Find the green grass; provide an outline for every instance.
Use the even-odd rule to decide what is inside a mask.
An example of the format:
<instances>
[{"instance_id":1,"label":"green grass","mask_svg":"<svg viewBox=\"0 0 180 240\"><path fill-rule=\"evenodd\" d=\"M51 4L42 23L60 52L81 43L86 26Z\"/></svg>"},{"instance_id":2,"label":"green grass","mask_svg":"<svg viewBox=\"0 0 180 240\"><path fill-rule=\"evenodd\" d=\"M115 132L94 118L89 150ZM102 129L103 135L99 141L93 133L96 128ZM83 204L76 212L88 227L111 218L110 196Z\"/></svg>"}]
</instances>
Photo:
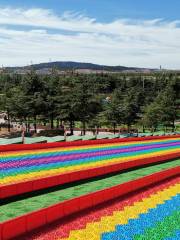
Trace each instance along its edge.
<instances>
[{"instance_id":1,"label":"green grass","mask_svg":"<svg viewBox=\"0 0 180 240\"><path fill-rule=\"evenodd\" d=\"M98 179L84 183L79 184L75 186L68 187L64 189L56 190L36 196L31 197L13 202L8 203L0 206L0 222L2 222L31 212L37 210L41 209L66 200L93 192L114 186L119 184L145 176L153 173L180 165L180 159L173 161L143 168L120 174L103 178L104 179Z\"/></svg>"}]
</instances>

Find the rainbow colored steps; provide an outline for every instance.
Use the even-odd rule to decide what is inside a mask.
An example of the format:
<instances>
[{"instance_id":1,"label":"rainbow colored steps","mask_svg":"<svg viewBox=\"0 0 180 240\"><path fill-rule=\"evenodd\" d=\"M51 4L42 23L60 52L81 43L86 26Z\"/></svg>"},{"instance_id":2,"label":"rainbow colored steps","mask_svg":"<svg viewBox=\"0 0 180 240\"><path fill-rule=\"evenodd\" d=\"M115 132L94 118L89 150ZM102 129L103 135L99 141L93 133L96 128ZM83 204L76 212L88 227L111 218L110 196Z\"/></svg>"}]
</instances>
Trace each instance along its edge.
<instances>
[{"instance_id":1,"label":"rainbow colored steps","mask_svg":"<svg viewBox=\"0 0 180 240\"><path fill-rule=\"evenodd\" d=\"M23 240L31 239L42 240L81 240L90 239L95 240L114 239L112 240L121 239L139 239L143 240L172 238L176 236L178 231L180 228L180 221L179 217L180 213L180 207L179 203L180 199L180 176L173 179L157 185L130 197L126 198L122 200L118 200L113 203L94 209L83 215L78 216L78 218L71 219L64 224L60 222L59 223L41 230L32 234L27 235Z\"/></svg>"},{"instance_id":2,"label":"rainbow colored steps","mask_svg":"<svg viewBox=\"0 0 180 240\"><path fill-rule=\"evenodd\" d=\"M1 163L0 167L1 173L1 184L5 184L36 178L59 173L63 173L69 171L78 170L83 168L85 169L98 166L107 165L113 162L123 162L139 158L139 159L144 158L155 155L158 156L166 154L171 153L177 152L180 146L180 138L175 139L157 140L148 141L123 143L118 144L94 145L69 148L62 148L46 149L30 151L17 152L6 153L2 154L0 161Z\"/></svg>"},{"instance_id":3,"label":"rainbow colored steps","mask_svg":"<svg viewBox=\"0 0 180 240\"><path fill-rule=\"evenodd\" d=\"M177 157L180 157L180 137L173 138L169 137L169 138L156 139L140 141L119 142L111 140L111 143L97 144L91 142L91 145L55 148L26 150L20 151L2 152L0 160L0 198L16 195L31 191L49 187L91 177L106 174L118 170L122 170L131 167L150 163L152 162L163 161ZM2 193L3 190L6 193Z\"/></svg>"},{"instance_id":4,"label":"rainbow colored steps","mask_svg":"<svg viewBox=\"0 0 180 240\"><path fill-rule=\"evenodd\" d=\"M148 239L154 231L157 239L169 238L178 235L178 223L179 210L177 206L179 201L180 176L180 136L173 137L166 137L142 139L138 141L133 139L122 141L116 140L92 141L79 143L52 145L46 144L36 145L28 146L26 151L25 146L18 146L16 150L6 146L9 151L5 151L3 146L0 159L0 197L2 202L0 206L0 239L5 240L12 239L25 233L29 239L38 239L38 235L34 238L27 234L39 227L42 227L56 220L61 221L62 233L58 228L55 234L49 228L48 239L78 240L97 239L107 240L112 239ZM66 216L77 215L73 225L62 224ZM158 185L144 192L143 188L154 184ZM106 202L106 207L99 215L98 205L103 207ZM163 231L160 222L163 222L169 232ZM142 191L142 192L132 197L134 191ZM42 239L46 239L45 234L42 229ZM107 203L109 200L113 201L117 199L116 203ZM121 199L128 194L125 201ZM13 195L16 198L8 198ZM91 211L90 217L87 211ZM146 224L146 218L150 223Z\"/></svg>"},{"instance_id":5,"label":"rainbow colored steps","mask_svg":"<svg viewBox=\"0 0 180 240\"><path fill-rule=\"evenodd\" d=\"M135 170L125 173L120 173L114 176L106 177L101 179L97 179L84 183L80 183L75 185L75 186L63 188L52 192L51 191L39 195L26 198L15 202L11 202L3 205L1 208L0 222L6 221L13 218L35 211L39 210L42 208L48 207L58 203L78 197L99 191L104 189L109 188L131 181L162 171L171 168L179 166L180 158L171 162L167 162L165 163L138 169L139 170Z\"/></svg>"},{"instance_id":6,"label":"rainbow colored steps","mask_svg":"<svg viewBox=\"0 0 180 240\"><path fill-rule=\"evenodd\" d=\"M140 235L141 236L146 239L153 239L147 236L152 236L153 231L160 225L161 229L162 227L161 223L165 226L171 223L172 229L172 233L180 227L180 222L178 221L178 217L180 213L180 208L179 204L180 198L180 183L170 188L159 193L154 194L150 197L134 203L132 206L126 206L123 210L117 211L119 210L114 211L112 216L102 217L100 221L98 222L87 223L85 230L72 231L67 239L68 240L75 240L73 239L83 240L87 238L94 240L103 239L101 240L122 239L140 239ZM157 240L160 234L158 230L155 236ZM174 222L172 226L172 224L173 220Z\"/></svg>"}]
</instances>

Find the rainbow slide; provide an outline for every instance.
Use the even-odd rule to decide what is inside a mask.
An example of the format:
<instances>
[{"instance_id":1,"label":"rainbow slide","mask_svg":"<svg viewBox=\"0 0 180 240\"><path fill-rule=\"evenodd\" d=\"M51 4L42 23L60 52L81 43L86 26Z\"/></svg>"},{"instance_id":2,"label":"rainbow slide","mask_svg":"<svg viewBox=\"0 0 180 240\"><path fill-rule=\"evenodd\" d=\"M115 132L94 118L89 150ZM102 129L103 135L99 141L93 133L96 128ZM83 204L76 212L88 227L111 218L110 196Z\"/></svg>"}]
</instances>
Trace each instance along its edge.
<instances>
[{"instance_id":1,"label":"rainbow slide","mask_svg":"<svg viewBox=\"0 0 180 240\"><path fill-rule=\"evenodd\" d=\"M98 240L117 240L121 239L138 240L158 240L162 239L166 240L179 240L180 220L180 177L175 178L140 192L122 200L117 200L112 203L91 210L84 215L80 215L76 218L71 218L64 224L58 223L34 233L27 235L23 240L31 239L42 240L83 240L87 239Z\"/></svg>"},{"instance_id":2,"label":"rainbow slide","mask_svg":"<svg viewBox=\"0 0 180 240\"><path fill-rule=\"evenodd\" d=\"M58 185L95 176L113 172L114 171L126 169L130 167L134 167L139 165L148 164L152 162L164 161L171 158L180 157L180 151L177 150L180 148L180 138L165 138L140 141L118 142L111 141L110 143L99 144L95 142L90 145L86 145L67 147L37 149L20 151L2 152L0 160L0 198L10 197L11 196L33 191Z\"/></svg>"},{"instance_id":3,"label":"rainbow slide","mask_svg":"<svg viewBox=\"0 0 180 240\"><path fill-rule=\"evenodd\" d=\"M119 140L99 140L77 143L44 144L24 146L8 146L0 148L1 153L0 160L0 239L5 240L11 239L66 240L83 240L136 239L179 239L180 213L179 209L180 195L180 136L168 136L164 137L154 137Z\"/></svg>"}]
</instances>

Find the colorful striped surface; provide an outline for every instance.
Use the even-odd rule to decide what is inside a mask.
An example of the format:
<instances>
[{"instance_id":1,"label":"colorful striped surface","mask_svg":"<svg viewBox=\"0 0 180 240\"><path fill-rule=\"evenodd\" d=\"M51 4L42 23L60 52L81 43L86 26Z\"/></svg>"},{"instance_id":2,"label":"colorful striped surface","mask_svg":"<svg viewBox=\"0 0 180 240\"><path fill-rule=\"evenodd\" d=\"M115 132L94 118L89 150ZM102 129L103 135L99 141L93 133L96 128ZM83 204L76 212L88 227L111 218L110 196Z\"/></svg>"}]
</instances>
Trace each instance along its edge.
<instances>
[{"instance_id":1,"label":"colorful striped surface","mask_svg":"<svg viewBox=\"0 0 180 240\"><path fill-rule=\"evenodd\" d=\"M130 161L137 159L144 159L155 156L164 156L168 154L180 152L180 138L168 138L170 139L151 140L123 143L115 143L96 145L83 146L46 149L6 152L1 152L0 163L0 186L5 185L50 176L75 171L97 167L106 166L112 164Z\"/></svg>"},{"instance_id":2,"label":"colorful striped surface","mask_svg":"<svg viewBox=\"0 0 180 240\"><path fill-rule=\"evenodd\" d=\"M60 222L40 230L23 238L25 240L29 239L36 240L92 240L163 240L179 239L180 221L180 177L177 177L172 179L129 197L122 200L117 200L113 203L96 208L85 213L80 214L75 218L70 219L63 223Z\"/></svg>"},{"instance_id":3,"label":"colorful striped surface","mask_svg":"<svg viewBox=\"0 0 180 240\"><path fill-rule=\"evenodd\" d=\"M20 199L15 201L11 201L7 203L5 202L0 208L0 223L22 215L48 207L65 201L92 193L115 186L147 176L151 174L158 173L164 170L167 170L171 168L178 167L180 164L180 160L179 159L159 164L154 166L150 166L142 168L136 170L132 170L124 173L119 173L115 175L111 176L106 176L102 178L98 179L87 180L86 182L80 183L74 183L73 186L59 186L61 187L53 190L50 189L46 192L34 196L33 193L26 198Z\"/></svg>"},{"instance_id":4,"label":"colorful striped surface","mask_svg":"<svg viewBox=\"0 0 180 240\"><path fill-rule=\"evenodd\" d=\"M176 184L176 185L158 192L148 197L136 202L132 206L127 206L122 210L114 209L114 210L111 216L102 216L100 221L95 222L87 223L85 229L75 231L71 231L69 237L65 240L82 240L87 239L96 240L100 239L104 240L137 239L162 239L165 237L169 236L169 234L173 236L174 232L180 228L180 184Z\"/></svg>"}]
</instances>

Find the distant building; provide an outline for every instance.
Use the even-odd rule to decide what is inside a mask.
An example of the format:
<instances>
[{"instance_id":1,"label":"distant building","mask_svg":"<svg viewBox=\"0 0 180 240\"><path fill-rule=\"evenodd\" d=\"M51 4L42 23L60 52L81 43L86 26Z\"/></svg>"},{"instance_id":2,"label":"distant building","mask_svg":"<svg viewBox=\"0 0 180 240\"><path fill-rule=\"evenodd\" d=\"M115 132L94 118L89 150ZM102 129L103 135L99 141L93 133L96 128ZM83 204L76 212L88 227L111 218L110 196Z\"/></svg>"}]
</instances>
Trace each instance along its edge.
<instances>
[{"instance_id":1,"label":"distant building","mask_svg":"<svg viewBox=\"0 0 180 240\"><path fill-rule=\"evenodd\" d=\"M4 72L4 68L0 68L0 74Z\"/></svg>"}]
</instances>

